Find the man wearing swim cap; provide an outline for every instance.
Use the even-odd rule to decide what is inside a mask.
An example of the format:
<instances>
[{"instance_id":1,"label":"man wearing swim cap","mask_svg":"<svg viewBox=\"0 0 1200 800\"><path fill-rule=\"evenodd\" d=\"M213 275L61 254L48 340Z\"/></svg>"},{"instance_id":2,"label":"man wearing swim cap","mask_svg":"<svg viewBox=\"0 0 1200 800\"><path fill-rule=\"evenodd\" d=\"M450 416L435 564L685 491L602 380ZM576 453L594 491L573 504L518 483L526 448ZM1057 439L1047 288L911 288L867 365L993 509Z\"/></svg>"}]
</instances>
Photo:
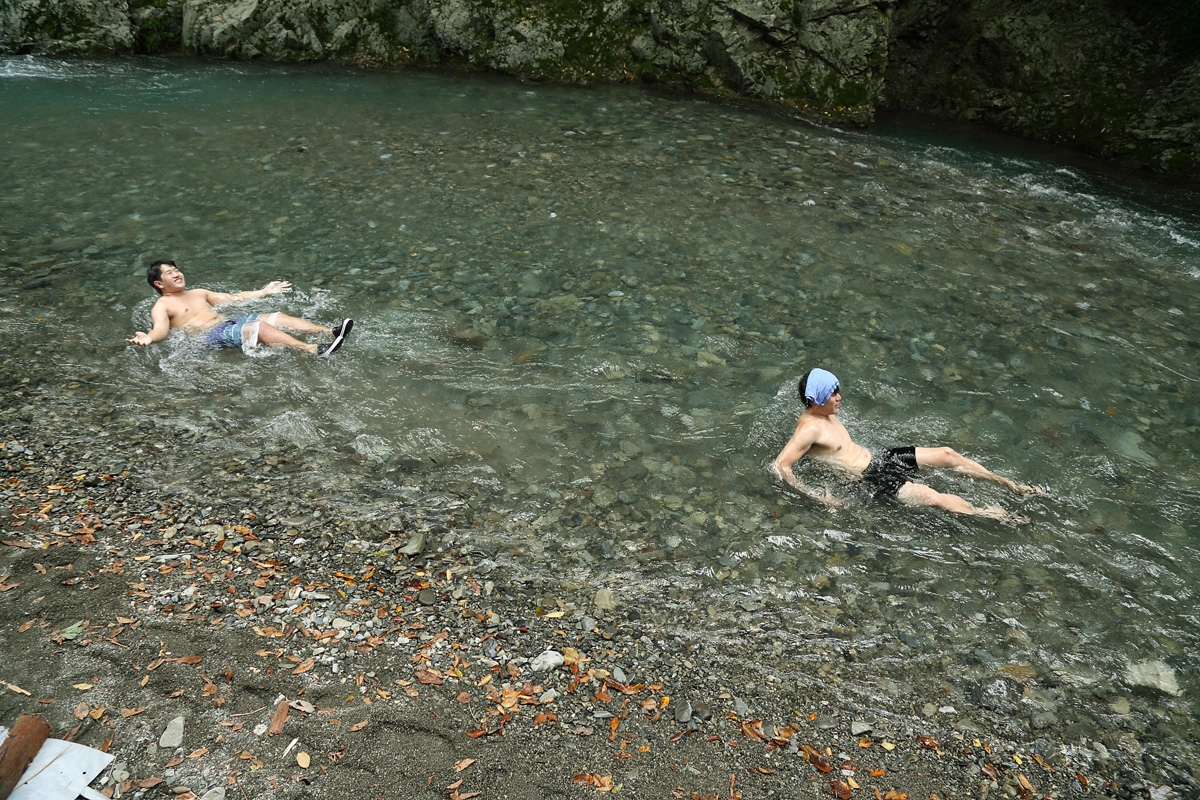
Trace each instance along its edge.
<instances>
[{"instance_id":1,"label":"man wearing swim cap","mask_svg":"<svg viewBox=\"0 0 1200 800\"><path fill-rule=\"evenodd\" d=\"M841 405L840 382L832 372L817 368L807 373L799 382L799 393L806 407L791 438L772 464L773 471L785 482L826 505L835 506L839 503L828 490L819 492L799 483L791 467L805 455L823 459L860 478L874 497L894 497L905 503L945 509L957 513L978 515L1007 520L1010 514L998 507L977 507L957 495L938 492L923 484L915 482L919 467L928 466L950 468L963 475L999 483L1017 494L1042 493L1040 489L999 476L949 447L902 447L874 454L854 442L836 415Z\"/></svg>"}]
</instances>

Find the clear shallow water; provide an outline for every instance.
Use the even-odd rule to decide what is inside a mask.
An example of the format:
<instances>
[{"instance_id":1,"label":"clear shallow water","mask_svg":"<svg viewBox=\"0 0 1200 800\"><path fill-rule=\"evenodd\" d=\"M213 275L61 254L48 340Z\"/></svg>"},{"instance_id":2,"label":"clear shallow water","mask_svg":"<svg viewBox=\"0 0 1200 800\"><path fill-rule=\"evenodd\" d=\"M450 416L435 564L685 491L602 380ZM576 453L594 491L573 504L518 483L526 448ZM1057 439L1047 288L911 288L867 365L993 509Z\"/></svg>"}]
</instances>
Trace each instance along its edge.
<instances>
[{"instance_id":1,"label":"clear shallow water","mask_svg":"<svg viewBox=\"0 0 1200 800\"><path fill-rule=\"evenodd\" d=\"M1186 692L1180 700L1133 698L1194 738L1192 698L1200 688L1200 482L1196 298L1200 228L1193 198L1116 186L1046 157L914 133L842 133L688 99L662 98L629 88L572 89L476 79L155 60L84 62L0 59L0 244L5 270L0 333L13 347L28 347L133 419L157 413L202 436L196 452L180 456L184 474L279 441L329 450L328 473L347 495L385 515L415 464L435 465L445 489L470 498L484 539L517 567L615 587L628 599L655 597L643 613L690 629L717 650L737 631L783 675L787 659L825 663L854 647L867 697L951 682L986 682L1011 663L1036 671L1018 712L1072 705L1061 692L1083 687L1102 697L1131 695L1122 678L1127 663L1156 658L1171 664ZM1009 497L999 488L934 473L929 484L1030 516L1020 528L868 502L831 515L780 489L766 471L800 414L795 379L815 364L835 370L844 384L843 422L868 447L949 444L1015 480L1047 485L1053 499ZM149 350L124 346L123 337L149 324L145 263L173 257L192 284L234 291L288 278L296 292L245 306L330 322L346 315L358 320L351 346L327 363L266 351L251 358L210 352L180 334ZM470 329L480 347L463 347L450 332ZM803 476L818 485L834 477L809 464Z\"/></svg>"}]
</instances>

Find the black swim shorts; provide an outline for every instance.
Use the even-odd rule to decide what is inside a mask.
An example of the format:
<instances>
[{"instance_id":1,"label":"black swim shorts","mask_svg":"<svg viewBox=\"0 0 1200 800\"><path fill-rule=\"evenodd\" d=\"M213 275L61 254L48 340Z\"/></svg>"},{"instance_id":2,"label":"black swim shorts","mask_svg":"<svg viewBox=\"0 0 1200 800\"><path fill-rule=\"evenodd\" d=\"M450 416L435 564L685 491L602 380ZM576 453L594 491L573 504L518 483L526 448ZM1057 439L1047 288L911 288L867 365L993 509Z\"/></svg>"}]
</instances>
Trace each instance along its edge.
<instances>
[{"instance_id":1,"label":"black swim shorts","mask_svg":"<svg viewBox=\"0 0 1200 800\"><path fill-rule=\"evenodd\" d=\"M862 474L862 479L874 498L896 497L899 490L904 484L916 478L918 470L914 447L910 446L891 449L883 453L873 453L869 464Z\"/></svg>"}]
</instances>

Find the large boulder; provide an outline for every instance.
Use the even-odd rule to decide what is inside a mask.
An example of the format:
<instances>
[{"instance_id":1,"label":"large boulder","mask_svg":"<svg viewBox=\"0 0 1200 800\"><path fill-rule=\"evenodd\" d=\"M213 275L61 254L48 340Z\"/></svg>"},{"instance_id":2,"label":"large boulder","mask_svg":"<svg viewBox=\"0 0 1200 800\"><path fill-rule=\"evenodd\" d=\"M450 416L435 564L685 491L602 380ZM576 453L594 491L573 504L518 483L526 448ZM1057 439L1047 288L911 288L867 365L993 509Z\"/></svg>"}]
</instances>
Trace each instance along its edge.
<instances>
[{"instance_id":1,"label":"large boulder","mask_svg":"<svg viewBox=\"0 0 1200 800\"><path fill-rule=\"evenodd\" d=\"M490 4L458 0L184 0L182 46L197 53L290 60L336 57L364 64L457 64L541 80L596 82L640 79L688 89L774 101L815 115L867 122L882 85L890 28L890 0L738 0L729 3L712 0L598 0L569 4L545 0L499 0Z\"/></svg>"},{"instance_id":2,"label":"large boulder","mask_svg":"<svg viewBox=\"0 0 1200 800\"><path fill-rule=\"evenodd\" d=\"M1200 83L1199 78L1200 8L1182 0L1166 0L1150 19L1141 15L1138 5L1117 0L1081 5L1073 0L901 0L893 17L893 35L882 105L981 122L1032 138L1069 145L1086 152L1140 166L1200 176Z\"/></svg>"},{"instance_id":3,"label":"large boulder","mask_svg":"<svg viewBox=\"0 0 1200 800\"><path fill-rule=\"evenodd\" d=\"M0 6L0 52L41 52L55 55L129 52L134 49L135 37L128 0L5 0Z\"/></svg>"}]
</instances>

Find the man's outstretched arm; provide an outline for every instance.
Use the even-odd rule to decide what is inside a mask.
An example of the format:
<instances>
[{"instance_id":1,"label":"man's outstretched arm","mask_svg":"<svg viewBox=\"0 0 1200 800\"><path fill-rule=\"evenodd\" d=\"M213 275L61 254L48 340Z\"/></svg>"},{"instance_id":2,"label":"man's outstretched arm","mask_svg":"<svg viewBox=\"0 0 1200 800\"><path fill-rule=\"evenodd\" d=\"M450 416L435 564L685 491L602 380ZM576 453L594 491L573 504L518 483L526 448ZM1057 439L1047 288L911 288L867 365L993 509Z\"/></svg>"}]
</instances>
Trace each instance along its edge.
<instances>
[{"instance_id":1,"label":"man's outstretched arm","mask_svg":"<svg viewBox=\"0 0 1200 800\"><path fill-rule=\"evenodd\" d=\"M150 311L152 326L149 332L136 331L133 337L125 339L127 342L141 346L145 346L164 340L169 332L169 316L163 307L156 303Z\"/></svg>"},{"instance_id":2,"label":"man's outstretched arm","mask_svg":"<svg viewBox=\"0 0 1200 800\"><path fill-rule=\"evenodd\" d=\"M801 493L830 507L837 507L841 505L828 489L819 491L803 484L796 477L791 467L802 458L811 448L815 442L815 431L807 427L799 427L787 444L771 465L772 470L778 478L784 481Z\"/></svg>"},{"instance_id":3,"label":"man's outstretched arm","mask_svg":"<svg viewBox=\"0 0 1200 800\"><path fill-rule=\"evenodd\" d=\"M291 292L292 288L291 282L286 281L272 281L260 290L246 291L235 293L226 293L206 291L208 302L214 306L224 303L258 298L274 294Z\"/></svg>"}]
</instances>

